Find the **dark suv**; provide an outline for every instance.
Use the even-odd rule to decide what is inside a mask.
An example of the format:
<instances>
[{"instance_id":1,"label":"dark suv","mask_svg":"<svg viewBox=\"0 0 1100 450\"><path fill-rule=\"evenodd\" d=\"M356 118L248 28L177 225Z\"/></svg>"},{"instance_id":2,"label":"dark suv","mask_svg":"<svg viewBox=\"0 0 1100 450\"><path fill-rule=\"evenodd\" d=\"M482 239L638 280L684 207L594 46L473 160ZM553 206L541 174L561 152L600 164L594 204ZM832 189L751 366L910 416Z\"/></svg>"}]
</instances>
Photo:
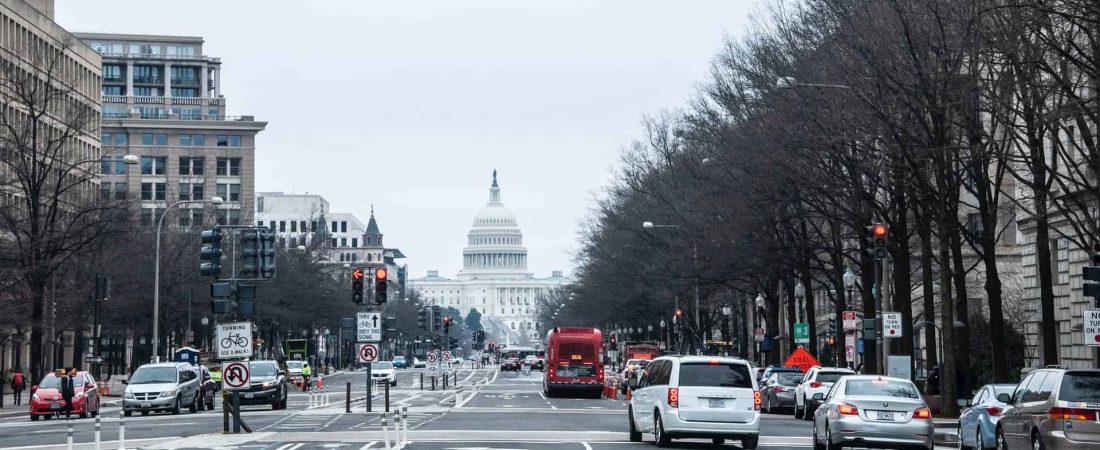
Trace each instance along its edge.
<instances>
[{"instance_id":1,"label":"dark suv","mask_svg":"<svg viewBox=\"0 0 1100 450\"><path fill-rule=\"evenodd\" d=\"M240 404L245 405L270 404L273 410L285 409L287 405L288 386L285 371L281 369L275 361L253 361L249 363L250 369L250 388L240 392Z\"/></svg>"}]
</instances>

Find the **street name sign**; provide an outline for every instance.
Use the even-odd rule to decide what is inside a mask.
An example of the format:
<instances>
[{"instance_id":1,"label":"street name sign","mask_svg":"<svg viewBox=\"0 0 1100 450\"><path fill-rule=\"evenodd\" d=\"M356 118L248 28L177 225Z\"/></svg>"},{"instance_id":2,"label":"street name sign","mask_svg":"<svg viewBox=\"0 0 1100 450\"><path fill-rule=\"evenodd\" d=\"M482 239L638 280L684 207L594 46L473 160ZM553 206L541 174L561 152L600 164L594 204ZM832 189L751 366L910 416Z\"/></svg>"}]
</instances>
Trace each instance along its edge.
<instances>
[{"instance_id":1,"label":"street name sign","mask_svg":"<svg viewBox=\"0 0 1100 450\"><path fill-rule=\"evenodd\" d=\"M221 323L217 325L216 341L217 343L217 357L220 359L234 359L247 358L253 355L252 323L248 322L234 322L232 323Z\"/></svg>"},{"instance_id":2,"label":"street name sign","mask_svg":"<svg viewBox=\"0 0 1100 450\"><path fill-rule=\"evenodd\" d=\"M903 333L902 328L902 314L895 312L883 312L883 337L888 338L893 338L902 337Z\"/></svg>"},{"instance_id":3,"label":"street name sign","mask_svg":"<svg viewBox=\"0 0 1100 450\"><path fill-rule=\"evenodd\" d=\"M379 358L380 353L378 344L370 343L360 343L357 350L358 360L361 363L371 363L377 361Z\"/></svg>"},{"instance_id":4,"label":"street name sign","mask_svg":"<svg viewBox=\"0 0 1100 450\"><path fill-rule=\"evenodd\" d=\"M228 390L245 389L249 389L250 371L248 362L240 361L226 362L222 363L222 374L223 388Z\"/></svg>"},{"instance_id":5,"label":"street name sign","mask_svg":"<svg viewBox=\"0 0 1100 450\"><path fill-rule=\"evenodd\" d=\"M1100 346L1100 309L1087 309L1083 311L1083 321L1084 345L1089 346Z\"/></svg>"},{"instance_id":6,"label":"street name sign","mask_svg":"<svg viewBox=\"0 0 1100 450\"><path fill-rule=\"evenodd\" d=\"M357 342L381 342L382 336L383 321L380 312L359 312L357 315Z\"/></svg>"},{"instance_id":7,"label":"street name sign","mask_svg":"<svg viewBox=\"0 0 1100 450\"><path fill-rule=\"evenodd\" d=\"M800 344L809 344L809 324L800 322L801 323L795 323L794 328L794 339L795 343Z\"/></svg>"},{"instance_id":8,"label":"street name sign","mask_svg":"<svg viewBox=\"0 0 1100 450\"><path fill-rule=\"evenodd\" d=\"M842 327L844 331L854 331L858 330L859 325L858 320L857 311L843 311L842 316Z\"/></svg>"}]
</instances>

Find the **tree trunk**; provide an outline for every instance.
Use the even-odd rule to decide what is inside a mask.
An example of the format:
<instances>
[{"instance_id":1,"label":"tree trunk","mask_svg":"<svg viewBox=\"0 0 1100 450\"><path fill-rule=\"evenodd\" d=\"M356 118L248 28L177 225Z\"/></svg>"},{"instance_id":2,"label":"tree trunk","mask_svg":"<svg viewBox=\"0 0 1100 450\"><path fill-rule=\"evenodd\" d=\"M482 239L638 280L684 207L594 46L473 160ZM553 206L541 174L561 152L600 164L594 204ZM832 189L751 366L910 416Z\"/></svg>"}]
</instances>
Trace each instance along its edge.
<instances>
[{"instance_id":1,"label":"tree trunk","mask_svg":"<svg viewBox=\"0 0 1100 450\"><path fill-rule=\"evenodd\" d=\"M958 353L955 362L957 373L957 398L970 398L971 373L970 368L970 339L968 299L966 273L963 269L965 267L962 254L962 246L959 228L957 222L950 235L952 254L952 261L955 268L952 272L954 279L956 293L955 308L956 313L955 322L961 322L962 326L956 330L953 344Z\"/></svg>"},{"instance_id":2,"label":"tree trunk","mask_svg":"<svg viewBox=\"0 0 1100 450\"><path fill-rule=\"evenodd\" d=\"M1035 215L1036 223L1036 259L1035 263L1039 277L1042 351L1042 365L1057 365L1059 360L1058 347L1058 332L1055 317L1053 293L1053 277L1051 269L1051 259L1049 226L1046 215L1041 212ZM1045 206L1045 200L1040 204L1039 197L1046 197L1036 191L1036 205L1037 211L1042 211Z\"/></svg>"},{"instance_id":3,"label":"tree trunk","mask_svg":"<svg viewBox=\"0 0 1100 450\"><path fill-rule=\"evenodd\" d=\"M917 225L917 231L921 248L921 271L924 320L933 324L924 326L926 371L939 364L938 355L938 348L936 330L935 287L933 249L931 226L927 220L923 220L918 210ZM926 392L931 392L931 386L926 386Z\"/></svg>"},{"instance_id":4,"label":"tree trunk","mask_svg":"<svg viewBox=\"0 0 1100 450\"><path fill-rule=\"evenodd\" d=\"M990 318L991 336L1004 336L1004 323L1002 289L996 258L996 239L993 227L984 227L981 239L983 248L986 277L984 285L988 299ZM1009 383L1009 373L1004 339L992 339L993 383Z\"/></svg>"},{"instance_id":5,"label":"tree trunk","mask_svg":"<svg viewBox=\"0 0 1100 450\"><path fill-rule=\"evenodd\" d=\"M897 215L892 226L891 234L894 242L892 256L893 310L902 313L902 339L897 339L899 354L911 356L909 366L911 374L913 367L913 315L912 306L911 277L911 254L909 245L910 235L908 220L909 212L908 197L904 189L904 180L901 173L896 173L894 179L896 183L895 208Z\"/></svg>"},{"instance_id":6,"label":"tree trunk","mask_svg":"<svg viewBox=\"0 0 1100 450\"><path fill-rule=\"evenodd\" d=\"M944 342L942 345L944 362L941 366L940 374L941 398L941 414L945 417L958 417L958 407L955 402L956 394L956 365L946 361L955 361L957 356L954 344L954 318L955 314L952 290L952 281L951 252L949 239L946 235L955 226L953 212L940 210L939 223L940 236L938 240L939 245L940 277L941 302L942 330Z\"/></svg>"}]
</instances>

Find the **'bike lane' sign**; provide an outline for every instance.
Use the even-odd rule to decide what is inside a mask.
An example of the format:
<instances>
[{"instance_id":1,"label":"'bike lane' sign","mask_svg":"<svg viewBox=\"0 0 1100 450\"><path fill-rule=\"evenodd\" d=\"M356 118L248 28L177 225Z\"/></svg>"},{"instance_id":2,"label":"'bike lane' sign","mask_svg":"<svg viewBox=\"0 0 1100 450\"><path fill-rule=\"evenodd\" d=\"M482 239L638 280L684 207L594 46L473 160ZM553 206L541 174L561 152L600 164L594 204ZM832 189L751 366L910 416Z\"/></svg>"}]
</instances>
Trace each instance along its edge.
<instances>
[{"instance_id":1,"label":"'bike lane' sign","mask_svg":"<svg viewBox=\"0 0 1100 450\"><path fill-rule=\"evenodd\" d=\"M218 324L216 338L217 357L220 359L228 359L247 358L253 355L252 348L252 330L250 322L236 322L232 323L222 323Z\"/></svg>"}]
</instances>

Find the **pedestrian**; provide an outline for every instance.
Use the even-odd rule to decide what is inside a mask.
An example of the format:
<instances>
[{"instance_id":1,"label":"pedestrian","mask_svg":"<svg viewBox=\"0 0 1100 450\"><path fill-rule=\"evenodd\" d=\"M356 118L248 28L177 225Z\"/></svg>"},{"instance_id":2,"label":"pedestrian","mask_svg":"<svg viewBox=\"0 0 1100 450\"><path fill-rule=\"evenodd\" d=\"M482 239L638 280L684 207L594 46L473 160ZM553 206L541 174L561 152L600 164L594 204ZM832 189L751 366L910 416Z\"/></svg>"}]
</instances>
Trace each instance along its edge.
<instances>
[{"instance_id":1,"label":"pedestrian","mask_svg":"<svg viewBox=\"0 0 1100 450\"><path fill-rule=\"evenodd\" d=\"M310 385L310 378L312 374L312 370L310 364L307 362L303 362L303 366L301 372L303 379L302 391L307 391Z\"/></svg>"},{"instance_id":2,"label":"pedestrian","mask_svg":"<svg viewBox=\"0 0 1100 450\"><path fill-rule=\"evenodd\" d=\"M25 380L20 368L15 368L14 373L11 379L11 386L13 391L14 403L16 405L22 405L21 396L22 392L25 388Z\"/></svg>"}]
</instances>

